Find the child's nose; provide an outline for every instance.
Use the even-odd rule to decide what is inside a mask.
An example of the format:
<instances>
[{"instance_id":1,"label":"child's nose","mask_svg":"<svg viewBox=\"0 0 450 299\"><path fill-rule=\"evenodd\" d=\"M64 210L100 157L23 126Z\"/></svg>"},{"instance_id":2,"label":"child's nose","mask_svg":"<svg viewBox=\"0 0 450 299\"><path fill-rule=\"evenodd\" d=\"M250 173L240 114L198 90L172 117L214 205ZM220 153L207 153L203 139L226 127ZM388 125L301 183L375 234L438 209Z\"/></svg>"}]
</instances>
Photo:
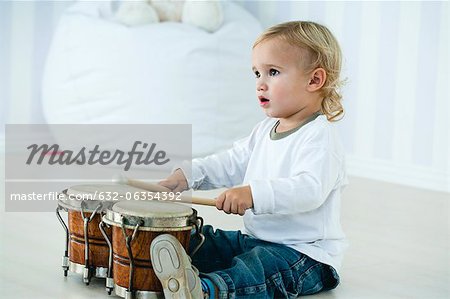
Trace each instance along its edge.
<instances>
[{"instance_id":1,"label":"child's nose","mask_svg":"<svg viewBox=\"0 0 450 299\"><path fill-rule=\"evenodd\" d=\"M258 81L256 85L257 91L263 91L267 90L267 84L262 81Z\"/></svg>"}]
</instances>

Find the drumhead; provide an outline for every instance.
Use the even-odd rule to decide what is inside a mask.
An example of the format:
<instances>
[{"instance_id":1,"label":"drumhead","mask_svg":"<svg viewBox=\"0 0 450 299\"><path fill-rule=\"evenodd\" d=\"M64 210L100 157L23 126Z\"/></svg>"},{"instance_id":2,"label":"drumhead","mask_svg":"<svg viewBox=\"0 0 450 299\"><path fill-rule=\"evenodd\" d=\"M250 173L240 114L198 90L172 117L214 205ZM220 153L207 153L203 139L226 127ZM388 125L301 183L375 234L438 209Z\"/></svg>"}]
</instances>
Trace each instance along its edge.
<instances>
[{"instance_id":1,"label":"drumhead","mask_svg":"<svg viewBox=\"0 0 450 299\"><path fill-rule=\"evenodd\" d=\"M146 218L164 218L187 217L193 214L193 210L188 206L177 203L165 201L145 200L147 201L123 201L116 203L111 210L122 215L139 217Z\"/></svg>"},{"instance_id":2,"label":"drumhead","mask_svg":"<svg viewBox=\"0 0 450 299\"><path fill-rule=\"evenodd\" d=\"M188 206L181 204L168 201L161 201L151 200L139 201L134 200L130 201L121 201L116 203L112 208L108 209L102 219L107 224L115 226L123 226L128 229L135 229L139 224L139 230L150 231L182 231L191 230L198 221L197 212Z\"/></svg>"},{"instance_id":3,"label":"drumhead","mask_svg":"<svg viewBox=\"0 0 450 299\"><path fill-rule=\"evenodd\" d=\"M63 207L69 210L74 210L81 211L82 205L85 211L92 212L98 207L98 212L101 212L111 207L120 200L124 200L129 194L146 191L128 185L112 184L86 184L84 185L75 185L70 187L62 192L63 197L59 199L58 204Z\"/></svg>"}]
</instances>

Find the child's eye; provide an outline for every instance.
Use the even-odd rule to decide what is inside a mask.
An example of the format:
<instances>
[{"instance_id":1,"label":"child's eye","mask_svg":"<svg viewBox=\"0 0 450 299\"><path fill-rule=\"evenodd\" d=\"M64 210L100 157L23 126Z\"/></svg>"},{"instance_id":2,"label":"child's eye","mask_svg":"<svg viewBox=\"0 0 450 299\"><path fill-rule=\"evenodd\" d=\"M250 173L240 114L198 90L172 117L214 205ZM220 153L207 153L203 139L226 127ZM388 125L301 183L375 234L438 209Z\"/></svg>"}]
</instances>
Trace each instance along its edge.
<instances>
[{"instance_id":1,"label":"child's eye","mask_svg":"<svg viewBox=\"0 0 450 299\"><path fill-rule=\"evenodd\" d=\"M260 73L257 71L254 72L256 78L259 78L260 77Z\"/></svg>"},{"instance_id":2,"label":"child's eye","mask_svg":"<svg viewBox=\"0 0 450 299\"><path fill-rule=\"evenodd\" d=\"M278 70L274 69L270 69L269 71L269 75L271 76L275 76L279 74L280 72Z\"/></svg>"}]
</instances>

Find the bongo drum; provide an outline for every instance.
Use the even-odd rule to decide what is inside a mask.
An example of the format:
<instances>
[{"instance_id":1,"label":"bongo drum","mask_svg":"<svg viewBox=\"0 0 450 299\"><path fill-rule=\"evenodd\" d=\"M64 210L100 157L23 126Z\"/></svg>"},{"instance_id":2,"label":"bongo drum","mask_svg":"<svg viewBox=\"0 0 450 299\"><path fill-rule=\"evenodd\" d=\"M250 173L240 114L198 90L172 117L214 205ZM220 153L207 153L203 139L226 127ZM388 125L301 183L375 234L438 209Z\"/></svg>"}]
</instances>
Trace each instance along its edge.
<instances>
[{"instance_id":1,"label":"bongo drum","mask_svg":"<svg viewBox=\"0 0 450 299\"><path fill-rule=\"evenodd\" d=\"M103 278L108 277L109 247L102 232L99 228L102 214L119 200L123 199L126 193L141 192L142 190L128 186L112 185L76 185L65 190L60 194L56 211L57 216L66 233L65 244L65 251L62 261L64 276L67 276L67 272L69 271L83 275L83 282L88 285L92 276ZM68 212L68 224L67 226L60 214L61 209ZM108 236L111 236L111 230L107 229L104 233Z\"/></svg>"},{"instance_id":2,"label":"bongo drum","mask_svg":"<svg viewBox=\"0 0 450 299\"><path fill-rule=\"evenodd\" d=\"M154 238L161 234L170 234L177 238L187 251L189 245L192 229L195 228L196 236L200 238L199 244L192 253L193 256L204 242L204 237L201 233L203 219L197 216L197 211L186 205L171 202L151 201L122 201L107 209L100 225L112 226L112 245L110 249L113 259L108 266L113 269L113 279L115 294L124 298L164 298L161 285L153 270L150 254L150 245ZM109 293L113 289L107 286Z\"/></svg>"}]
</instances>

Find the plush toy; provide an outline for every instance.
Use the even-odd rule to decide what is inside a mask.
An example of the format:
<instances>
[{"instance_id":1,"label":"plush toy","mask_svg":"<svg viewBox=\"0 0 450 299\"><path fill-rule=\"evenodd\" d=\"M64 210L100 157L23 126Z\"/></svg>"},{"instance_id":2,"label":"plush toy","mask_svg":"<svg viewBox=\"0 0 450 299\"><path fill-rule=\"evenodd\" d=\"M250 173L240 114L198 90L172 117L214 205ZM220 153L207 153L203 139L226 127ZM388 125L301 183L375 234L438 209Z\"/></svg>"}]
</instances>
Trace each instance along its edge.
<instances>
[{"instance_id":1,"label":"plush toy","mask_svg":"<svg viewBox=\"0 0 450 299\"><path fill-rule=\"evenodd\" d=\"M174 0L141 0L137 1L121 1L116 11L114 18L117 21L128 26L134 26L152 23L169 21L172 22L181 22L199 27L209 32L214 32L220 27L223 21L223 16L222 7L219 1Z\"/></svg>"}]
</instances>

